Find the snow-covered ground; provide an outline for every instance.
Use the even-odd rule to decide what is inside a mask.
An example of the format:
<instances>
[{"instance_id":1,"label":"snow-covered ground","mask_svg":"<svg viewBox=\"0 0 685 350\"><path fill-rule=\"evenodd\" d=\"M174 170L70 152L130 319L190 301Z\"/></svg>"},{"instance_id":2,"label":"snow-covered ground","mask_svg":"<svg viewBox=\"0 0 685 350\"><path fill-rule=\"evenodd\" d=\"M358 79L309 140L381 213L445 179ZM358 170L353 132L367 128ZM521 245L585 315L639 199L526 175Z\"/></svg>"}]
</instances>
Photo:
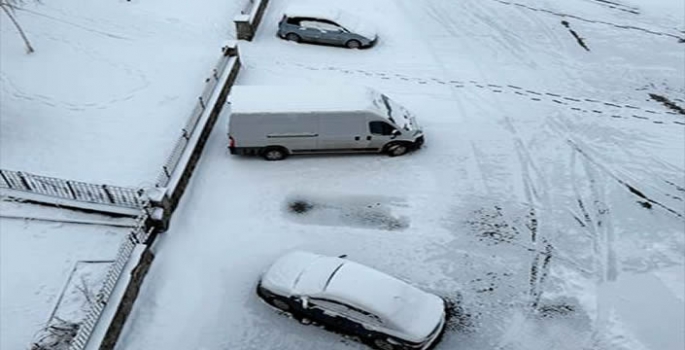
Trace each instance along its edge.
<instances>
[{"instance_id":1,"label":"snow-covered ground","mask_svg":"<svg viewBox=\"0 0 685 350\"><path fill-rule=\"evenodd\" d=\"M222 43L234 35L233 16L241 11L244 1L169 2L157 0L112 1L103 3L72 0L43 2L26 1L15 14L37 52L26 55L19 35L4 14L0 26L0 143L0 168L83 181L135 187L153 185L204 87L204 79L209 76L220 55Z\"/></svg>"},{"instance_id":2,"label":"snow-covered ground","mask_svg":"<svg viewBox=\"0 0 685 350\"><path fill-rule=\"evenodd\" d=\"M131 229L126 227L104 226L100 223L111 222L121 226L122 221L91 214L57 212L53 209L25 204L0 202L0 277L0 349L27 349L38 332L46 325L64 290L64 296L55 315L65 320L78 321L79 315L83 316L83 306L73 302L80 298L78 288L88 287L93 294L100 289L100 281L106 272L107 263L88 263L84 261L100 261L113 260L124 237ZM58 222L62 220L77 221L81 224ZM67 286L71 273L75 273L71 283ZM85 224L92 221L99 224ZM27 216L33 219L20 219Z\"/></svg>"},{"instance_id":3,"label":"snow-covered ground","mask_svg":"<svg viewBox=\"0 0 685 350\"><path fill-rule=\"evenodd\" d=\"M404 157L364 156L293 157L280 163L227 155L227 112L222 115L169 230L155 243L156 258L117 348L121 350L170 349L361 349L365 346L279 315L258 300L253 290L259 275L277 256L296 248L334 255L348 254L349 258L407 280L451 300L462 300L463 314L450 320L450 327L437 349L680 349L684 348L685 308L685 178L685 118L651 99L649 93L663 95L683 107L685 87L685 45L670 35L683 37L684 15L679 1L617 1L613 9L604 1L492 0L350 0L344 6L374 22L381 32L378 47L357 51L284 42L275 37L276 24L289 0L272 0L254 41L240 46L245 67L238 84L365 84L380 90L416 113L427 135L426 148ZM298 215L288 208L295 200L311 203L311 210ZM580 46L570 29L583 39L590 52Z\"/></svg>"}]
</instances>

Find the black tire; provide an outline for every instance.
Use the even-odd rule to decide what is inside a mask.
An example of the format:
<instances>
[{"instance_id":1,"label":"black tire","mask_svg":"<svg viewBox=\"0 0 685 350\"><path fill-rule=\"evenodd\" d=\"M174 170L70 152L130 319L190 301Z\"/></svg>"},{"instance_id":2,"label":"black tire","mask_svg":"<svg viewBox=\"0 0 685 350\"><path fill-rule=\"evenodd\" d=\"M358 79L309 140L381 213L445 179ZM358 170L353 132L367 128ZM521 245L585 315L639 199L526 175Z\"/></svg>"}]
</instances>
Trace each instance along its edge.
<instances>
[{"instance_id":1,"label":"black tire","mask_svg":"<svg viewBox=\"0 0 685 350\"><path fill-rule=\"evenodd\" d=\"M373 342L374 347L375 347L380 350L398 350L395 346L384 339L375 339Z\"/></svg>"},{"instance_id":2,"label":"black tire","mask_svg":"<svg viewBox=\"0 0 685 350\"><path fill-rule=\"evenodd\" d=\"M265 160L270 161L278 161L287 158L288 154L287 150L281 147L266 147L262 152L262 156Z\"/></svg>"},{"instance_id":3,"label":"black tire","mask_svg":"<svg viewBox=\"0 0 685 350\"><path fill-rule=\"evenodd\" d=\"M392 143L387 146L386 145L385 151L389 156L394 157L401 156L409 152L410 148L410 147L407 143L399 142L395 142L397 143Z\"/></svg>"},{"instance_id":4,"label":"black tire","mask_svg":"<svg viewBox=\"0 0 685 350\"><path fill-rule=\"evenodd\" d=\"M297 34L293 33L288 33L287 35L286 33L285 39L289 41L299 42L301 41L301 37Z\"/></svg>"},{"instance_id":5,"label":"black tire","mask_svg":"<svg viewBox=\"0 0 685 350\"><path fill-rule=\"evenodd\" d=\"M350 49L359 49L361 46L361 42L360 42L357 40L350 40L346 42L345 46Z\"/></svg>"}]
</instances>

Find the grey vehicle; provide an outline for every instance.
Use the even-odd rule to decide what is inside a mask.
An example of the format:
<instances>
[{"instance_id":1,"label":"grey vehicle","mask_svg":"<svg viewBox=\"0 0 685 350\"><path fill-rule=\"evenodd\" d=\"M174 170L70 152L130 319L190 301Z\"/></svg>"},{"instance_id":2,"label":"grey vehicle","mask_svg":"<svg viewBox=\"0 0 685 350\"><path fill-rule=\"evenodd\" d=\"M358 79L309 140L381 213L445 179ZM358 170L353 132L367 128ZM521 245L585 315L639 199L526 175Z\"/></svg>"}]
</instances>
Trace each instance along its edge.
<instances>
[{"instance_id":1,"label":"grey vehicle","mask_svg":"<svg viewBox=\"0 0 685 350\"><path fill-rule=\"evenodd\" d=\"M377 40L377 35L374 28L355 17L339 10L306 8L293 7L287 10L279 23L278 36L287 40L299 42L306 42L340 46L351 48L363 48L373 46Z\"/></svg>"},{"instance_id":2,"label":"grey vehicle","mask_svg":"<svg viewBox=\"0 0 685 350\"><path fill-rule=\"evenodd\" d=\"M230 97L230 112L228 132L230 154L245 155L259 155L268 160L280 160L295 154L352 153L385 153L391 156L399 156L418 148L424 143L424 135L413 114L382 93L369 88L349 86L233 86Z\"/></svg>"}]
</instances>

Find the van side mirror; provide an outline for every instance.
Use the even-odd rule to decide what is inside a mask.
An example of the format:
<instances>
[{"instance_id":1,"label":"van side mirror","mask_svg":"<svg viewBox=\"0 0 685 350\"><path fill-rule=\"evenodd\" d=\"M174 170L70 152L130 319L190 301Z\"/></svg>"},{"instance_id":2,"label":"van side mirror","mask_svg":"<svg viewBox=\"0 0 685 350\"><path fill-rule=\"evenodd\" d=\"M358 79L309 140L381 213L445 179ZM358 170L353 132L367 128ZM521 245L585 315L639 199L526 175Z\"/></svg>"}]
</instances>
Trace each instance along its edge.
<instances>
[{"instance_id":1,"label":"van side mirror","mask_svg":"<svg viewBox=\"0 0 685 350\"><path fill-rule=\"evenodd\" d=\"M391 133L391 138L396 138L396 137L401 135L401 132L396 129L393 129Z\"/></svg>"}]
</instances>

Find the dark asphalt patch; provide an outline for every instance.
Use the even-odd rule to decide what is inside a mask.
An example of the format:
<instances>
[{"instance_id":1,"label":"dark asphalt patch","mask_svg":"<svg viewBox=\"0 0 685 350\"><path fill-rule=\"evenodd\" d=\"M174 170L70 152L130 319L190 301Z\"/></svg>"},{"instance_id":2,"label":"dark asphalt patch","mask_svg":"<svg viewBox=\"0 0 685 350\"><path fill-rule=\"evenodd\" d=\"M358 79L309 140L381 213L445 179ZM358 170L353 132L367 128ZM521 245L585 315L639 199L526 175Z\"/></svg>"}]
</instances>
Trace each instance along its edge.
<instances>
[{"instance_id":1,"label":"dark asphalt patch","mask_svg":"<svg viewBox=\"0 0 685 350\"><path fill-rule=\"evenodd\" d=\"M288 204L288 210L293 213L298 214L305 214L310 211L314 208L313 204L303 200L295 200L297 201L293 201Z\"/></svg>"},{"instance_id":2,"label":"dark asphalt patch","mask_svg":"<svg viewBox=\"0 0 685 350\"><path fill-rule=\"evenodd\" d=\"M462 304L462 298L460 294L454 297L443 297L445 304L446 319L445 328L446 331L457 332L470 332L475 330L475 316L465 310Z\"/></svg>"}]
</instances>

